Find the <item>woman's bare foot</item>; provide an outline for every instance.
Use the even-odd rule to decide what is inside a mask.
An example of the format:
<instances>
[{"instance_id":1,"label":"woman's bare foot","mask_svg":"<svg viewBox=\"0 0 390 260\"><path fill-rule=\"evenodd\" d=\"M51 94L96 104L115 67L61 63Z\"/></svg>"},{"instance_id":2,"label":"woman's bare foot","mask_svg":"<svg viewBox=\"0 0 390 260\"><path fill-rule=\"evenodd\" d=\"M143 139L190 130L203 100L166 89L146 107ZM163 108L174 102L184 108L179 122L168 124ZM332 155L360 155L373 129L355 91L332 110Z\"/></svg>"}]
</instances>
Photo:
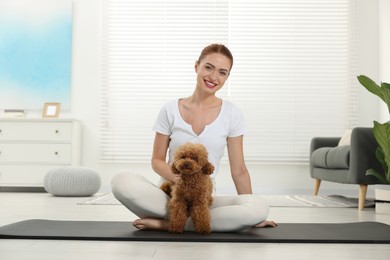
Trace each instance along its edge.
<instances>
[{"instance_id":1,"label":"woman's bare foot","mask_svg":"<svg viewBox=\"0 0 390 260\"><path fill-rule=\"evenodd\" d=\"M133 222L133 226L138 229L143 230L162 230L167 231L169 226L169 221L166 219L148 218L144 218L142 219L138 219Z\"/></svg>"},{"instance_id":2,"label":"woman's bare foot","mask_svg":"<svg viewBox=\"0 0 390 260\"><path fill-rule=\"evenodd\" d=\"M277 225L277 223L273 221L266 221L268 220L264 221L254 226L254 227L258 228L271 227L276 227Z\"/></svg>"}]
</instances>

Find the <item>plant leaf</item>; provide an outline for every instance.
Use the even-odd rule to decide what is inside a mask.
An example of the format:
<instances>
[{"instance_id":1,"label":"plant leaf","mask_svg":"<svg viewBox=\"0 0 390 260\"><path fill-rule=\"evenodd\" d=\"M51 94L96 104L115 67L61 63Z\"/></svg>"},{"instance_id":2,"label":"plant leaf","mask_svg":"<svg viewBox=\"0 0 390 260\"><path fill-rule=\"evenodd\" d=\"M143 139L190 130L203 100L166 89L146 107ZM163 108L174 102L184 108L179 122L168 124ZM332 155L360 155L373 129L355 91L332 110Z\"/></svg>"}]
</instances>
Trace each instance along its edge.
<instances>
[{"instance_id":1,"label":"plant leaf","mask_svg":"<svg viewBox=\"0 0 390 260\"><path fill-rule=\"evenodd\" d=\"M383 176L384 175L379 173L373 169L369 169L368 171L367 169L366 175L370 175L375 177L379 179L379 180L385 184L387 183L386 178Z\"/></svg>"},{"instance_id":2,"label":"plant leaf","mask_svg":"<svg viewBox=\"0 0 390 260\"><path fill-rule=\"evenodd\" d=\"M385 184L387 183L387 181L385 177L384 176L373 169L369 169L368 171L367 169L366 175L370 175L375 177L379 179L379 180Z\"/></svg>"},{"instance_id":3,"label":"plant leaf","mask_svg":"<svg viewBox=\"0 0 390 260\"><path fill-rule=\"evenodd\" d=\"M379 145L376 150L375 155L378 160L380 163L384 171L385 171L386 173L388 168L384 158L384 154L382 149Z\"/></svg>"},{"instance_id":4,"label":"plant leaf","mask_svg":"<svg viewBox=\"0 0 390 260\"><path fill-rule=\"evenodd\" d=\"M382 82L381 85L381 86L380 90L382 94L382 98L387 105L389 112L390 114L390 84Z\"/></svg>"},{"instance_id":5,"label":"plant leaf","mask_svg":"<svg viewBox=\"0 0 390 260\"><path fill-rule=\"evenodd\" d=\"M387 166L387 171L385 171L386 178L390 184L390 170L389 172L390 166L389 168L390 162L390 123L387 123L381 124L375 121L374 122L373 133L375 137L375 138L382 150L383 154L383 159L385 162Z\"/></svg>"},{"instance_id":6,"label":"plant leaf","mask_svg":"<svg viewBox=\"0 0 390 260\"><path fill-rule=\"evenodd\" d=\"M382 96L382 94L380 86L378 85L372 80L368 77L363 75L361 75L357 77L360 83L370 92L376 95L382 99L384 101L385 101Z\"/></svg>"},{"instance_id":7,"label":"plant leaf","mask_svg":"<svg viewBox=\"0 0 390 260\"><path fill-rule=\"evenodd\" d=\"M390 84L385 82L382 82L381 84L381 88L382 87L386 88L390 90Z\"/></svg>"}]
</instances>

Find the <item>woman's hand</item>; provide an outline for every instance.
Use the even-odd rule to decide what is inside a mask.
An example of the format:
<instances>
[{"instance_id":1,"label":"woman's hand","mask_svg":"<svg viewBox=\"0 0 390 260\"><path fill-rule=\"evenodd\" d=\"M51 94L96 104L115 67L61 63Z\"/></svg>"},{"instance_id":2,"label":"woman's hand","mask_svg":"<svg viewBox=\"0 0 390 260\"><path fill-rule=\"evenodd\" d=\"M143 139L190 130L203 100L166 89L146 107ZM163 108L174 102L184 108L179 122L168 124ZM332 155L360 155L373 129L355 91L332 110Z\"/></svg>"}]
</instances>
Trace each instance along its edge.
<instances>
[{"instance_id":1,"label":"woman's hand","mask_svg":"<svg viewBox=\"0 0 390 260\"><path fill-rule=\"evenodd\" d=\"M276 222L272 221L266 221L268 220L264 221L254 226L254 227L259 228L272 227L276 227L278 224Z\"/></svg>"}]
</instances>

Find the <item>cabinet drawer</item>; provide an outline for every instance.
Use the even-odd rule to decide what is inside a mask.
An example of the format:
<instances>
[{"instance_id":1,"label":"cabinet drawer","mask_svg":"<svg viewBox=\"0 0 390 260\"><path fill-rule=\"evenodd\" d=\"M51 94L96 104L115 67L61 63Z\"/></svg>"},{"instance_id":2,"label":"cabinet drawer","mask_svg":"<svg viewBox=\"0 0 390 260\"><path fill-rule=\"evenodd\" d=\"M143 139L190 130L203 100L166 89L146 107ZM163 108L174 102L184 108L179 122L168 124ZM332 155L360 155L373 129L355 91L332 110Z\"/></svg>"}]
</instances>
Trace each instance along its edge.
<instances>
[{"instance_id":1,"label":"cabinet drawer","mask_svg":"<svg viewBox=\"0 0 390 260\"><path fill-rule=\"evenodd\" d=\"M72 133L72 124L65 122L42 122L38 123L34 122L22 122L0 122L0 141L60 141L70 141Z\"/></svg>"},{"instance_id":2,"label":"cabinet drawer","mask_svg":"<svg viewBox=\"0 0 390 260\"><path fill-rule=\"evenodd\" d=\"M71 144L43 144L27 143L23 144L13 143L0 143L0 163L54 163L65 163L67 164L71 162Z\"/></svg>"},{"instance_id":3,"label":"cabinet drawer","mask_svg":"<svg viewBox=\"0 0 390 260\"><path fill-rule=\"evenodd\" d=\"M0 185L3 186L22 186L20 187L27 186L43 186L44 182L44 178L47 172L51 169L58 167L66 165L0 165Z\"/></svg>"}]
</instances>

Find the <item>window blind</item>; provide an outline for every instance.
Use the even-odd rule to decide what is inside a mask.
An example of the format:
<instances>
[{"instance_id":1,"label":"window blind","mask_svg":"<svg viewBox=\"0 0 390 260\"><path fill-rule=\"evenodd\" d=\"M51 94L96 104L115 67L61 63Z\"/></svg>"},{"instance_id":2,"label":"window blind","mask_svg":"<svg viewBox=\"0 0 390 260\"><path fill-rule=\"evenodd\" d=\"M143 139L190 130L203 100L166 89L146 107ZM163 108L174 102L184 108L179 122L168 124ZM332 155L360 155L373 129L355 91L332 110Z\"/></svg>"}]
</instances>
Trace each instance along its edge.
<instances>
[{"instance_id":1,"label":"window blind","mask_svg":"<svg viewBox=\"0 0 390 260\"><path fill-rule=\"evenodd\" d=\"M232 101L243 111L250 132L244 137L245 158L249 162L307 162L310 141L313 136L341 136L344 130L357 124L357 92L355 76L355 40L354 21L355 13L353 1L345 0L298 0L211 0L103 0L102 79L100 141L101 162L144 162L150 160L154 135L152 127L160 108L170 100L191 95L196 81L194 65L202 48L211 43L223 43L229 47L235 59L233 69L228 81L217 96Z\"/></svg>"}]
</instances>

